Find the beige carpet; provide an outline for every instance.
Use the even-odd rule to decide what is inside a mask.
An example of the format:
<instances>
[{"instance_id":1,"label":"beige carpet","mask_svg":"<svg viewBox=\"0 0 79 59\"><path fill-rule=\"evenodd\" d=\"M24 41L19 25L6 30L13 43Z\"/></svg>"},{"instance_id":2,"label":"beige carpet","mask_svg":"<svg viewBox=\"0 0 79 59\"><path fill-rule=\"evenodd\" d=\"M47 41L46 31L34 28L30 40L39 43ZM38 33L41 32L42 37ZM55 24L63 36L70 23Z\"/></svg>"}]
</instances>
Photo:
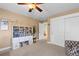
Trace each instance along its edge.
<instances>
[{"instance_id":1,"label":"beige carpet","mask_svg":"<svg viewBox=\"0 0 79 59\"><path fill-rule=\"evenodd\" d=\"M30 45L25 46L21 48L14 50L12 50L8 52L1 54L0 55L3 56L10 56L8 55L13 56L65 56L65 49L62 47L51 44L49 44L44 41L38 41L37 43Z\"/></svg>"}]
</instances>

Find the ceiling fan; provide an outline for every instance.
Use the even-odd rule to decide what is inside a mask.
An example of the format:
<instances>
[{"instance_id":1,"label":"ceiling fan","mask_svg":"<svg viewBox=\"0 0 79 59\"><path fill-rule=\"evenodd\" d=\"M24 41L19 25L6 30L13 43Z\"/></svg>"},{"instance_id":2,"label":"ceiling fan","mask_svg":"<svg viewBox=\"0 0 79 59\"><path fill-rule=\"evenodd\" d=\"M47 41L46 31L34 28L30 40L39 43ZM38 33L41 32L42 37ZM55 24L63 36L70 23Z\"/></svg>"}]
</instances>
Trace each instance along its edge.
<instances>
[{"instance_id":1,"label":"ceiling fan","mask_svg":"<svg viewBox=\"0 0 79 59\"><path fill-rule=\"evenodd\" d=\"M36 9L40 12L44 11L42 9L37 6L44 3L16 3L19 5L28 5L29 7L29 12L32 12L32 10Z\"/></svg>"}]
</instances>

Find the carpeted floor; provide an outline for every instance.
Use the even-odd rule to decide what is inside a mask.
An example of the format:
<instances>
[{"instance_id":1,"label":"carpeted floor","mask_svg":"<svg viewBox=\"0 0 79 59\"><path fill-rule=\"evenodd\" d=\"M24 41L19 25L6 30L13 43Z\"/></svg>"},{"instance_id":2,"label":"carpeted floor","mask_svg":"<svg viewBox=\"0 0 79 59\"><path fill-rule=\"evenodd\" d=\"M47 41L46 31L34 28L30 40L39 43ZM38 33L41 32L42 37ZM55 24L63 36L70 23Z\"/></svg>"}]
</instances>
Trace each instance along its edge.
<instances>
[{"instance_id":1,"label":"carpeted floor","mask_svg":"<svg viewBox=\"0 0 79 59\"><path fill-rule=\"evenodd\" d=\"M18 49L9 51L5 53L1 54L0 55L3 56L65 56L65 49L62 47L55 45L46 43L45 41L38 41L37 43L30 45L28 45Z\"/></svg>"}]
</instances>

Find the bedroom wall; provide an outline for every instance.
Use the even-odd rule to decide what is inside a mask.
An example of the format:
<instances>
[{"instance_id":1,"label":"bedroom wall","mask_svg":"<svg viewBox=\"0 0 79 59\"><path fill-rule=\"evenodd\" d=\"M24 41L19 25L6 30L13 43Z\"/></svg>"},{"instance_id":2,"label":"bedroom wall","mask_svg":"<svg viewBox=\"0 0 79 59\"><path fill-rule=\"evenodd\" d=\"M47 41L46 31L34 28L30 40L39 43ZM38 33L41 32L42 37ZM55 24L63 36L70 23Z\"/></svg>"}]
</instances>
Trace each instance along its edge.
<instances>
[{"instance_id":1,"label":"bedroom wall","mask_svg":"<svg viewBox=\"0 0 79 59\"><path fill-rule=\"evenodd\" d=\"M59 17L70 14L77 13L79 12L79 8L77 8L67 11L61 12L55 15L48 17L46 21L47 21L49 25L48 28L48 43L50 40L50 19L53 18L51 19L58 17Z\"/></svg>"},{"instance_id":2,"label":"bedroom wall","mask_svg":"<svg viewBox=\"0 0 79 59\"><path fill-rule=\"evenodd\" d=\"M37 35L38 35L39 25L38 27L39 21L37 20L35 20L30 17L22 15L17 14L3 9L0 9L0 22L3 17L7 17L9 24L8 22L9 26L8 30L4 31L3 32L0 28L0 49L3 48L11 46L12 32L12 26L23 26L27 27L36 26Z\"/></svg>"}]
</instances>

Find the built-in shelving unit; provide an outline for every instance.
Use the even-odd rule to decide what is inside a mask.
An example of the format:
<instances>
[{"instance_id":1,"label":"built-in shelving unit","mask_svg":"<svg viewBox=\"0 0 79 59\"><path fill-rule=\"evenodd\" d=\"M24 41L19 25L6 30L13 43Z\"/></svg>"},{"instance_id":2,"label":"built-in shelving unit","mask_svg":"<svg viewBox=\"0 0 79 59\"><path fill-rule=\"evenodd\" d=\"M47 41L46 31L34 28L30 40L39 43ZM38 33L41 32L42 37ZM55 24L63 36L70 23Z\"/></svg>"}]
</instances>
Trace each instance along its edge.
<instances>
[{"instance_id":1,"label":"built-in shelving unit","mask_svg":"<svg viewBox=\"0 0 79 59\"><path fill-rule=\"evenodd\" d=\"M13 26L13 36L12 41L13 49L15 49L25 46L25 45L29 45L33 43L33 31L32 27L25 27L19 26L21 27L17 26Z\"/></svg>"}]
</instances>

